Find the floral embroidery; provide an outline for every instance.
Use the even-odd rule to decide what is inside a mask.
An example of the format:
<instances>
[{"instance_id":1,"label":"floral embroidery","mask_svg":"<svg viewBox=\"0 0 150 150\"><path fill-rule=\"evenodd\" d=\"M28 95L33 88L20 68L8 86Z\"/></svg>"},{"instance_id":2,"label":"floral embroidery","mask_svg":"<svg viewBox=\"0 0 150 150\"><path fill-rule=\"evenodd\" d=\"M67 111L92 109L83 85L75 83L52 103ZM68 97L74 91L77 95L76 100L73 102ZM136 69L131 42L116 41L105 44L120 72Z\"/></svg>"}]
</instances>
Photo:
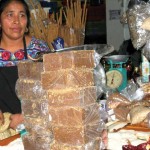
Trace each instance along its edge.
<instances>
[{"instance_id":1,"label":"floral embroidery","mask_svg":"<svg viewBox=\"0 0 150 150\"><path fill-rule=\"evenodd\" d=\"M14 54L15 56L18 60L22 60L24 57L24 51L18 51Z\"/></svg>"},{"instance_id":2,"label":"floral embroidery","mask_svg":"<svg viewBox=\"0 0 150 150\"><path fill-rule=\"evenodd\" d=\"M7 51L3 51L1 56L4 61L5 59L5 61L10 59L11 55L11 53Z\"/></svg>"},{"instance_id":3,"label":"floral embroidery","mask_svg":"<svg viewBox=\"0 0 150 150\"><path fill-rule=\"evenodd\" d=\"M0 67L9 66L16 66L18 62L18 61L25 60L25 55L24 57L25 53L24 50L21 49L16 51L15 53L11 53L10 51L6 50L0 48ZM29 57L35 58L38 52L43 51L50 51L49 47L48 47L47 43L39 39L37 39L34 37L32 37L31 41L27 48L27 54L31 56Z\"/></svg>"}]
</instances>

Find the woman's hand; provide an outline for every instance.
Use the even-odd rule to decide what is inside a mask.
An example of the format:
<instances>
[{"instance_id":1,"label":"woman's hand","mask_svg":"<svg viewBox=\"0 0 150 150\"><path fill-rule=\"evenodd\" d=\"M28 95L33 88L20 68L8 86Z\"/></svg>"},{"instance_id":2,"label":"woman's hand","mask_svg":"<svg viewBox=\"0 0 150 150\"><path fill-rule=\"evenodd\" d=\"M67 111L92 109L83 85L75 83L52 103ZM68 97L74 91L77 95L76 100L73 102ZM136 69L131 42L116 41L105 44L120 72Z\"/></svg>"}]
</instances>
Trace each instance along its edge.
<instances>
[{"instance_id":1,"label":"woman's hand","mask_svg":"<svg viewBox=\"0 0 150 150\"><path fill-rule=\"evenodd\" d=\"M23 115L21 114L12 114L10 118L11 122L10 123L10 128L14 129L18 128L16 127L23 122Z\"/></svg>"},{"instance_id":2,"label":"woman's hand","mask_svg":"<svg viewBox=\"0 0 150 150\"><path fill-rule=\"evenodd\" d=\"M0 124L1 126L4 122L4 117L2 111L0 109Z\"/></svg>"}]
</instances>

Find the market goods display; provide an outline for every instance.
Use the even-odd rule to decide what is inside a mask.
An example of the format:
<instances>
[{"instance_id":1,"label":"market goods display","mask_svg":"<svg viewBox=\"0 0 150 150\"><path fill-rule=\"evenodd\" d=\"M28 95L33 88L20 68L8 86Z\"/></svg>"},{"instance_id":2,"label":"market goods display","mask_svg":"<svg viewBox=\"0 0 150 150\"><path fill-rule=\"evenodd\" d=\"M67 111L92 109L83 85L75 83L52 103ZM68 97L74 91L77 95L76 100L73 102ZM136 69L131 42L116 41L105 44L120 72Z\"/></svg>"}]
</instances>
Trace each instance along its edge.
<instances>
[{"instance_id":1,"label":"market goods display","mask_svg":"<svg viewBox=\"0 0 150 150\"><path fill-rule=\"evenodd\" d=\"M46 54L43 55L43 62L33 62L29 61L23 62L19 62L18 67L19 78L16 85L17 93L18 97L22 98L22 109L24 116L24 123L29 134L23 136L23 141L25 150L28 150L32 148L37 149L44 150L55 149L60 149L65 148L69 150L74 149L80 150L90 148L95 150L99 150L100 147L102 147L101 143L103 143L102 139L102 134L105 127L101 121L101 117L99 109L99 104L96 102L97 98L97 89L94 83L95 51L93 50L80 50L76 51L68 51ZM36 72L33 77L32 72ZM26 74L26 77L23 75Z\"/></svg>"},{"instance_id":2,"label":"market goods display","mask_svg":"<svg viewBox=\"0 0 150 150\"><path fill-rule=\"evenodd\" d=\"M135 100L131 101L124 96L123 94L116 92L115 92L109 95L107 100L108 108L113 110L112 116L113 115L115 116L115 121L109 121L113 123L112 124L108 122L106 125L107 125L109 130L109 127L111 132L112 132L119 129L123 128L125 126L130 124L130 125L147 127L148 129L148 121L147 117L150 112L150 102L149 100L145 100L144 97L140 100Z\"/></svg>"},{"instance_id":3,"label":"market goods display","mask_svg":"<svg viewBox=\"0 0 150 150\"><path fill-rule=\"evenodd\" d=\"M17 134L17 132L9 127L10 123L10 118L11 114L7 112L5 112L4 114L3 112L4 118L4 124L1 123L0 126L0 140L2 140L12 136L16 134Z\"/></svg>"},{"instance_id":4,"label":"market goods display","mask_svg":"<svg viewBox=\"0 0 150 150\"><path fill-rule=\"evenodd\" d=\"M149 10L150 6L149 3L142 3L141 1L141 4L134 5L134 6L127 10L126 17L127 15L127 21L129 28L131 38L134 48L139 49L143 46L144 46L147 41L149 38L149 31L142 28L142 24L145 20L146 19L150 16L150 10L149 12L150 8Z\"/></svg>"},{"instance_id":5,"label":"market goods display","mask_svg":"<svg viewBox=\"0 0 150 150\"><path fill-rule=\"evenodd\" d=\"M54 48L52 44L54 40L58 37L64 38L63 39L65 43L65 47L67 47L79 45L83 45L84 43L85 33L85 29L87 14L87 9L86 5L87 1L85 0L83 7L80 0L73 1L69 1L67 0L67 4L64 8L60 8L59 13L58 11L55 15L54 13L51 15L47 14L41 6L40 3L36 4L31 0L29 0L28 4L32 7L31 14L31 23L30 34L47 42L51 50L55 49Z\"/></svg>"}]
</instances>

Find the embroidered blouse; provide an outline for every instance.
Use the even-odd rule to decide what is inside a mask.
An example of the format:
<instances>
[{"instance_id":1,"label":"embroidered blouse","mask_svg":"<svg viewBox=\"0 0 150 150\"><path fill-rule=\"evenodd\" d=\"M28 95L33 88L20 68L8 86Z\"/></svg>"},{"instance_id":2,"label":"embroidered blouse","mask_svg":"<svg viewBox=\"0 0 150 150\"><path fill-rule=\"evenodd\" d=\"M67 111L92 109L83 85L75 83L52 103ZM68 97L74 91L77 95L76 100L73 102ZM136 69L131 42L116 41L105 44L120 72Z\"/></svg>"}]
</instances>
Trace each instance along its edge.
<instances>
[{"instance_id":1,"label":"embroidered blouse","mask_svg":"<svg viewBox=\"0 0 150 150\"><path fill-rule=\"evenodd\" d=\"M20 49L18 50L14 53L12 53L8 50L7 50L0 48L0 67L15 66L17 65L18 61L25 60L25 55L24 55L25 53L23 49ZM43 51L50 51L50 50L46 42L42 40L38 39L34 37L32 37L30 44L27 46L26 51L27 49L27 54L31 56L29 57L35 58L35 56L36 56L38 52Z\"/></svg>"}]
</instances>

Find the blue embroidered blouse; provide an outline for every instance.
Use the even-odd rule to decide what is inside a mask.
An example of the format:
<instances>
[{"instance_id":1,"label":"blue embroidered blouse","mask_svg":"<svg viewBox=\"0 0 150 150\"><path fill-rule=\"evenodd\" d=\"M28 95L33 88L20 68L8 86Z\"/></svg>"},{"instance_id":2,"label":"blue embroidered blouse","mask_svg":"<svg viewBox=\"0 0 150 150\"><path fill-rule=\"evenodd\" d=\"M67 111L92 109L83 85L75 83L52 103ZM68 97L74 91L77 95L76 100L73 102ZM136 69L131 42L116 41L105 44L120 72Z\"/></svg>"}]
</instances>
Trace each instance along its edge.
<instances>
[{"instance_id":1,"label":"blue embroidered blouse","mask_svg":"<svg viewBox=\"0 0 150 150\"><path fill-rule=\"evenodd\" d=\"M12 53L8 50L7 50L0 48L0 67L15 66L16 66L18 61L25 60L24 50L22 49L17 50L15 53ZM40 51L50 51L50 50L46 42L42 40L38 39L34 37L33 36L29 45L28 45L26 49L27 51L27 53L30 57L35 58L36 54Z\"/></svg>"}]
</instances>

